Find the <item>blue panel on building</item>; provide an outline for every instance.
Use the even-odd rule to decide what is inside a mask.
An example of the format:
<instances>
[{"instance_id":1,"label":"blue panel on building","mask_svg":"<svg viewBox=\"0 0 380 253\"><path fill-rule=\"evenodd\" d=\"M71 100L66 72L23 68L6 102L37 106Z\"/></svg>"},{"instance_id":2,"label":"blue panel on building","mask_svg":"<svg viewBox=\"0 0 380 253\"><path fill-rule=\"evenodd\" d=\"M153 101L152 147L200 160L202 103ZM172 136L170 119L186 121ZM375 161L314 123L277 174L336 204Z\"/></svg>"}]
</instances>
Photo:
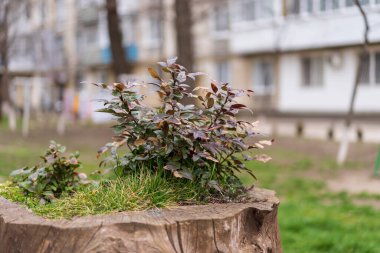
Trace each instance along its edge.
<instances>
[{"instance_id":1,"label":"blue panel on building","mask_svg":"<svg viewBox=\"0 0 380 253\"><path fill-rule=\"evenodd\" d=\"M101 51L101 55L102 63L107 64L109 64L111 62L112 56L110 47L106 47L108 48L103 48Z\"/></svg>"},{"instance_id":2,"label":"blue panel on building","mask_svg":"<svg viewBox=\"0 0 380 253\"><path fill-rule=\"evenodd\" d=\"M126 57L128 60L128 61L132 62L136 62L138 58L138 48L136 44L134 43L131 44L127 46L125 52L126 50Z\"/></svg>"},{"instance_id":3,"label":"blue panel on building","mask_svg":"<svg viewBox=\"0 0 380 253\"><path fill-rule=\"evenodd\" d=\"M136 62L138 58L138 48L136 44L133 43L129 45L125 47L124 46L125 57L128 61L132 62ZM112 57L112 55L110 47L106 47L108 48L103 48L101 51L101 55L102 63L107 64L111 63Z\"/></svg>"}]
</instances>

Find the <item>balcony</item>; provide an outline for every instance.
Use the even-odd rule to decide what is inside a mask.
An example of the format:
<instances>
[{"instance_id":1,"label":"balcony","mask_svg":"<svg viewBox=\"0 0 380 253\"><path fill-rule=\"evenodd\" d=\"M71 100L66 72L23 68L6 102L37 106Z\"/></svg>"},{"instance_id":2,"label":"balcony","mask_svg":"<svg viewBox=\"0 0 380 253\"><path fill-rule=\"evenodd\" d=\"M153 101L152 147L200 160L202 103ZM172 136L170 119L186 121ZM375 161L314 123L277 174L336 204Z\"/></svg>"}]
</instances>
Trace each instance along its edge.
<instances>
[{"instance_id":1,"label":"balcony","mask_svg":"<svg viewBox=\"0 0 380 253\"><path fill-rule=\"evenodd\" d=\"M240 20L234 20L231 25L231 29L234 35L231 37L230 48L233 54L251 54L267 52L287 51L291 51L348 46L357 45L363 43L363 36L364 28L363 19L357 8L343 8L338 10L320 11L310 13L304 12L296 15L292 14L285 17L278 11L278 5L274 10L273 18L267 19L259 18L244 22ZM380 17L378 14L379 6L375 6L373 10L366 9L368 18L372 26L380 22ZM380 42L380 32L376 29L370 29L369 38L372 43ZM235 12L233 16L245 16Z\"/></svg>"}]
</instances>

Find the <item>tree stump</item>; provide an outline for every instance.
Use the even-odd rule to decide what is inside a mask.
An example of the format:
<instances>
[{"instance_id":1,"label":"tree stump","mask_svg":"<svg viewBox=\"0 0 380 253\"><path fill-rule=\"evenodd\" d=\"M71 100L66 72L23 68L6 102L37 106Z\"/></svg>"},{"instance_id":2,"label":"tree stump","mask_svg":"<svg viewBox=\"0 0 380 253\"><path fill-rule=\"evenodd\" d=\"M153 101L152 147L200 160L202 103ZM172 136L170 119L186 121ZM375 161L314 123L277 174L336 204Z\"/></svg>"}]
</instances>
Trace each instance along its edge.
<instances>
[{"instance_id":1,"label":"tree stump","mask_svg":"<svg viewBox=\"0 0 380 253\"><path fill-rule=\"evenodd\" d=\"M52 253L56 252L71 253L76 252L80 253L95 252L99 253L130 252L154 253L163 252L167 253L186 252L203 252L207 253L218 252L230 253L245 252L282 252L277 217L277 212L279 201L274 192L269 190L254 188L250 193L254 199L248 203L213 204L198 206L184 206L167 209L159 209L147 211L127 212L105 215L82 217L65 220L50 220L34 215L31 211L0 197L0 253Z\"/></svg>"}]
</instances>

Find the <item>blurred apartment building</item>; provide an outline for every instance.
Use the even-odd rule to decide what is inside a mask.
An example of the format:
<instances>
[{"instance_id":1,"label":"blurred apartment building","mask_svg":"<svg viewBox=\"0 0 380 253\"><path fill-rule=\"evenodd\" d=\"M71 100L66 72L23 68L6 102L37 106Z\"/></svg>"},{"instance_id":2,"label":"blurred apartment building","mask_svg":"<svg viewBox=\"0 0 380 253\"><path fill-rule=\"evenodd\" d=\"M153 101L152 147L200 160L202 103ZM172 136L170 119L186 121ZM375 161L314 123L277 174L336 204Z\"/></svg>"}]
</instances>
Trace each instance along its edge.
<instances>
[{"instance_id":1,"label":"blurred apartment building","mask_svg":"<svg viewBox=\"0 0 380 253\"><path fill-rule=\"evenodd\" d=\"M260 117L268 134L297 135L311 137L337 139L342 133L344 117L348 110L356 73L364 31L363 18L352 0L223 0L205 1L195 5L195 14L193 30L195 41L196 69L208 73L214 79L231 82L235 87L252 88L256 95L248 102ZM31 0L24 15L18 22L18 34L11 60L10 69L13 76L12 89L14 94L26 83L32 83L32 101L34 107L53 107L55 101L62 99L64 84L72 88L72 92L80 91L81 116L101 120L99 115L92 113L95 107L91 100L98 96L105 96L94 87L80 82L115 82L110 68L111 54L104 0ZM118 0L118 6L126 58L134 65L134 76L139 80L147 80L146 68L158 61L175 55L176 51L173 0ZM350 139L380 142L380 0L360 0L369 20L370 57L365 60L355 105L355 117Z\"/></svg>"}]
</instances>

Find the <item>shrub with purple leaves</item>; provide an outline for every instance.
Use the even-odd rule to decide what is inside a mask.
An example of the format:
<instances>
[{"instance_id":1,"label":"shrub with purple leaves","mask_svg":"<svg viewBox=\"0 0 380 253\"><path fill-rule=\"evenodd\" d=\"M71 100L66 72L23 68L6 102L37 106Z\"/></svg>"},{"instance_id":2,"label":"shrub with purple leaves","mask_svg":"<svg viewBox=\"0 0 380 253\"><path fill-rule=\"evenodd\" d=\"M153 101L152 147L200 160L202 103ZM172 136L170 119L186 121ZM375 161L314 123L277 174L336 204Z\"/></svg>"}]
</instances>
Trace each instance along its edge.
<instances>
[{"instance_id":1,"label":"shrub with purple leaves","mask_svg":"<svg viewBox=\"0 0 380 253\"><path fill-rule=\"evenodd\" d=\"M109 100L103 100L105 108L98 111L112 114L116 120L114 141L99 149L98 155L111 150L111 154L100 163L105 166L112 164L109 168L113 169L118 173L127 174L137 170L146 169L154 171L163 170L170 176L191 180L210 193L233 198L243 187L236 174L246 172L254 177L253 172L245 166L244 160L256 160L265 162L271 158L265 155L255 155L249 154L255 149L262 148L266 145L271 145L272 141L263 140L246 144L248 139L257 135L256 122L252 123L237 119L237 115L240 110L251 110L245 105L238 102L237 98L244 96L251 96L253 90L234 89L230 84L212 81L208 87L197 87L191 90L187 82L193 82L201 73L189 73L186 68L176 63L176 58L159 63L163 76L152 68L147 69L155 81L147 84L155 86L162 104L157 108L144 104L145 97L139 90L144 84L134 82L106 84L95 84L100 87L111 91L113 98ZM194 104L188 104L192 99Z\"/></svg>"}]
</instances>

